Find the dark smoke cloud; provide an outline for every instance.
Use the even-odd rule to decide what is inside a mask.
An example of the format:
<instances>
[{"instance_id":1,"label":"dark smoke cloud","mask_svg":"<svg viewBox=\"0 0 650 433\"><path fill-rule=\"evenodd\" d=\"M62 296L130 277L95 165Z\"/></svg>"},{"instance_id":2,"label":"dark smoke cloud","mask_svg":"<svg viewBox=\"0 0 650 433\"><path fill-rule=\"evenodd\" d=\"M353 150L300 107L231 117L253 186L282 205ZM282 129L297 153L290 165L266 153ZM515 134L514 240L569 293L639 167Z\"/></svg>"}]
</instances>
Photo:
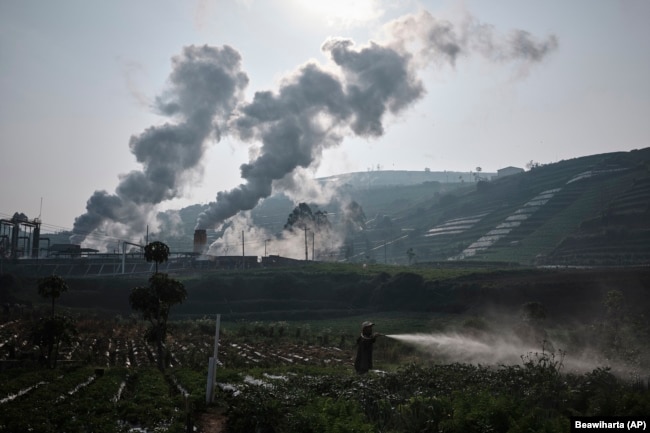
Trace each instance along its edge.
<instances>
[{"instance_id":1,"label":"dark smoke cloud","mask_svg":"<svg viewBox=\"0 0 650 433\"><path fill-rule=\"evenodd\" d=\"M340 69L338 74L328 72L314 63L305 65L282 84L278 92L258 92L251 103L243 106L231 126L242 140L262 142L260 155L251 162L240 167L242 178L248 182L230 191L217 193L217 198L199 218L197 228L211 228L243 210L252 209L259 201L272 193L273 183L291 175L298 167L307 168L320 159L323 149L340 143L350 129L357 136L379 136L383 134L383 120L386 112L397 113L421 97L425 91L410 66L410 55L374 43L357 50L351 40L333 39L326 42L322 48Z\"/></svg>"},{"instance_id":2,"label":"dark smoke cloud","mask_svg":"<svg viewBox=\"0 0 650 433\"><path fill-rule=\"evenodd\" d=\"M241 70L241 57L237 51L227 45L221 48L189 46L184 48L181 54L172 59L173 70L169 78L169 89L156 99L155 108L162 114L174 119L177 123L166 123L160 126L152 126L139 135L131 137L129 144L131 151L142 166L142 171L132 171L122 177L114 195L101 191L96 191L87 202L86 213L75 219L72 242L81 242L86 235L108 222L129 223L134 233L141 233L146 224L147 212L151 206L179 196L189 175L199 167L205 150L207 139L211 137L219 140L233 110L242 98L243 91L249 80Z\"/></svg>"}]
</instances>

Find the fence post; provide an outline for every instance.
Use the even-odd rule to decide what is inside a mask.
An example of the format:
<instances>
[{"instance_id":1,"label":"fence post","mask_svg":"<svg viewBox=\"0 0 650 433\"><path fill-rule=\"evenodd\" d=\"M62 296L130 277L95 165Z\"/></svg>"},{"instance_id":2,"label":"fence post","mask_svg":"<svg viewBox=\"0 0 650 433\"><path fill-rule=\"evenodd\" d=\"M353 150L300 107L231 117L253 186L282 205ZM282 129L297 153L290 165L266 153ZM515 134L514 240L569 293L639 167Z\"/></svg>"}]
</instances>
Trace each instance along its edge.
<instances>
[{"instance_id":1,"label":"fence post","mask_svg":"<svg viewBox=\"0 0 650 433\"><path fill-rule=\"evenodd\" d=\"M214 403L214 391L216 380L216 370L218 355L219 336L220 330L220 314L217 314L215 331L214 352L213 357L209 357L209 362L207 379L206 390L206 404Z\"/></svg>"}]
</instances>

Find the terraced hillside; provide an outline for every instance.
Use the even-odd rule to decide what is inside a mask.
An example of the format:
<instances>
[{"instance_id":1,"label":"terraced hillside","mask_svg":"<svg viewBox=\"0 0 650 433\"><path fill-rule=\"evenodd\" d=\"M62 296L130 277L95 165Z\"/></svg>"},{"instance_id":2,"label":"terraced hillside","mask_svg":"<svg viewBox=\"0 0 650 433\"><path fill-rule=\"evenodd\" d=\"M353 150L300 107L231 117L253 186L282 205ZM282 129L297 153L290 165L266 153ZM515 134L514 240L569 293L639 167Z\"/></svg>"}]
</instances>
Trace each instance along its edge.
<instances>
[{"instance_id":1,"label":"terraced hillside","mask_svg":"<svg viewBox=\"0 0 650 433\"><path fill-rule=\"evenodd\" d=\"M488 182L479 182L469 191L461 190L420 202L406 214L395 208L392 221L395 226L390 230L371 230L358 236L357 241L371 245L361 258L395 263L439 261L503 261L528 264L565 265L610 265L641 264L650 263L650 148L637 151L595 155L538 167L527 172Z\"/></svg>"}]
</instances>

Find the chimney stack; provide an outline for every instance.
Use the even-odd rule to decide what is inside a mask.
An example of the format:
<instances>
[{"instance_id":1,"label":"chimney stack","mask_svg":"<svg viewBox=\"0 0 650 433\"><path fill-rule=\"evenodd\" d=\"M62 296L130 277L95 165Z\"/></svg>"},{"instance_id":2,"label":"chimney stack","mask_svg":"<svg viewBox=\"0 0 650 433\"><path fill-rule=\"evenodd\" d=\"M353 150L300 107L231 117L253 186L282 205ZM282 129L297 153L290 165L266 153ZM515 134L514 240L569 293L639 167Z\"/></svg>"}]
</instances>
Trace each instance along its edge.
<instances>
[{"instance_id":1,"label":"chimney stack","mask_svg":"<svg viewBox=\"0 0 650 433\"><path fill-rule=\"evenodd\" d=\"M196 229L194 233L194 253L203 254L205 247L207 243L207 234L205 229Z\"/></svg>"}]
</instances>

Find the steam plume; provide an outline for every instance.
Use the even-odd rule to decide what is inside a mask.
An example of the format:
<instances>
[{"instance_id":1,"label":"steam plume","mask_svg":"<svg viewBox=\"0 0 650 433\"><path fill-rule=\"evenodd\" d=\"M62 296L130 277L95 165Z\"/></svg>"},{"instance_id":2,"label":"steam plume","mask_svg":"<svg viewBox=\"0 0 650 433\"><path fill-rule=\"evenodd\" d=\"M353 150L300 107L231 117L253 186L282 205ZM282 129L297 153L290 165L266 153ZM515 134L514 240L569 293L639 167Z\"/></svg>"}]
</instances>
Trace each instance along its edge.
<instances>
[{"instance_id":1,"label":"steam plume","mask_svg":"<svg viewBox=\"0 0 650 433\"><path fill-rule=\"evenodd\" d=\"M312 62L303 65L284 79L276 91L258 91L251 102L244 102L242 96L249 79L241 70L240 54L231 47L187 47L174 59L168 90L155 100L155 109L176 121L149 128L131 139L129 145L143 169L123 175L114 195L98 190L88 200L85 213L75 219L73 241L80 242L89 233L101 227L117 231L122 235L142 232L157 204L181 195L188 180L200 170L206 142L210 137L218 140L227 131L243 141L261 145L258 152L240 167L243 183L234 189L217 193L216 199L198 219L197 228L213 228L241 211L250 210L275 190L292 190L297 183L304 183L304 170L318 165L324 149L339 145L346 136L378 137L383 134L386 116L400 113L424 96L425 90L415 71L432 62L455 64L460 56L478 54L493 62L514 61L526 65L541 61L559 45L554 35L540 41L524 30L516 30L506 36L497 34L492 26L480 23L469 15L460 25L434 18L429 12L424 11L387 24L390 39L380 44L372 42L359 48L350 39L331 38L321 46L332 62L331 68Z\"/></svg>"},{"instance_id":2,"label":"steam plume","mask_svg":"<svg viewBox=\"0 0 650 433\"><path fill-rule=\"evenodd\" d=\"M504 38L496 35L491 26L478 23L472 18L458 28L448 21L437 20L427 11L391 22L387 27L393 39L382 45L373 42L358 49L350 39L333 38L323 44L322 49L338 67L337 71L329 72L315 63L306 64L284 81L277 92L257 92L252 102L241 107L232 123L232 128L241 140L262 142L259 154L251 162L240 166L241 176L246 182L231 191L219 192L207 210L198 217L197 228L213 227L243 210L250 210L262 199L268 197L273 190L292 183L286 179L293 176L299 169L317 165L325 148L340 144L344 136L379 137L384 133L383 123L387 113L397 114L425 95L425 89L415 73L416 68L433 60L449 62L453 65L459 55L478 52L491 61L518 60L524 62L538 62L557 47L557 39L553 36L542 42L535 41L529 33L519 30ZM414 58L409 49L413 43L422 47Z\"/></svg>"},{"instance_id":3,"label":"steam plume","mask_svg":"<svg viewBox=\"0 0 650 433\"><path fill-rule=\"evenodd\" d=\"M257 91L252 102L242 106L232 124L233 128L242 140L263 142L259 156L249 163L241 166L241 175L247 182L230 191L218 193L217 198L199 218L197 225L200 229L212 227L242 210L252 209L261 199L269 196L273 189L273 183L293 174L296 169L309 167L318 162L325 148L338 145L349 131L358 136L380 136L383 132L382 122L386 112L398 113L423 95L424 89L410 65L410 55L374 43L356 50L352 41L345 39L330 39L321 47L340 69L336 75L313 63L306 64L283 82L277 93Z\"/></svg>"},{"instance_id":4,"label":"steam plume","mask_svg":"<svg viewBox=\"0 0 650 433\"><path fill-rule=\"evenodd\" d=\"M90 232L105 224L128 223L132 233L142 233L153 205L179 196L186 182L198 169L205 150L206 139L212 137L219 141L232 111L242 97L242 93L249 80L240 69L241 58L238 52L227 45L221 48L189 46L184 48L181 54L172 59L173 69L169 79L169 89L156 99L155 108L162 114L178 121L150 127L139 135L131 137L129 144L131 151L142 166L142 170L134 171L122 176L114 195L103 191L96 191L87 202L86 213L75 219L72 241L81 243Z\"/></svg>"},{"instance_id":5,"label":"steam plume","mask_svg":"<svg viewBox=\"0 0 650 433\"><path fill-rule=\"evenodd\" d=\"M517 29L512 31L507 35L500 35L492 25L481 23L468 13L461 25L455 25L448 21L436 18L425 10L417 14L405 16L392 22L387 25L388 32L393 35L395 44L402 47L415 45L419 48L418 56L426 61L446 61L453 65L460 56L468 56L476 53L491 61L498 62L514 61L531 62L540 62L558 47L558 41L556 35L550 35L544 40L538 40L525 30Z\"/></svg>"}]
</instances>

